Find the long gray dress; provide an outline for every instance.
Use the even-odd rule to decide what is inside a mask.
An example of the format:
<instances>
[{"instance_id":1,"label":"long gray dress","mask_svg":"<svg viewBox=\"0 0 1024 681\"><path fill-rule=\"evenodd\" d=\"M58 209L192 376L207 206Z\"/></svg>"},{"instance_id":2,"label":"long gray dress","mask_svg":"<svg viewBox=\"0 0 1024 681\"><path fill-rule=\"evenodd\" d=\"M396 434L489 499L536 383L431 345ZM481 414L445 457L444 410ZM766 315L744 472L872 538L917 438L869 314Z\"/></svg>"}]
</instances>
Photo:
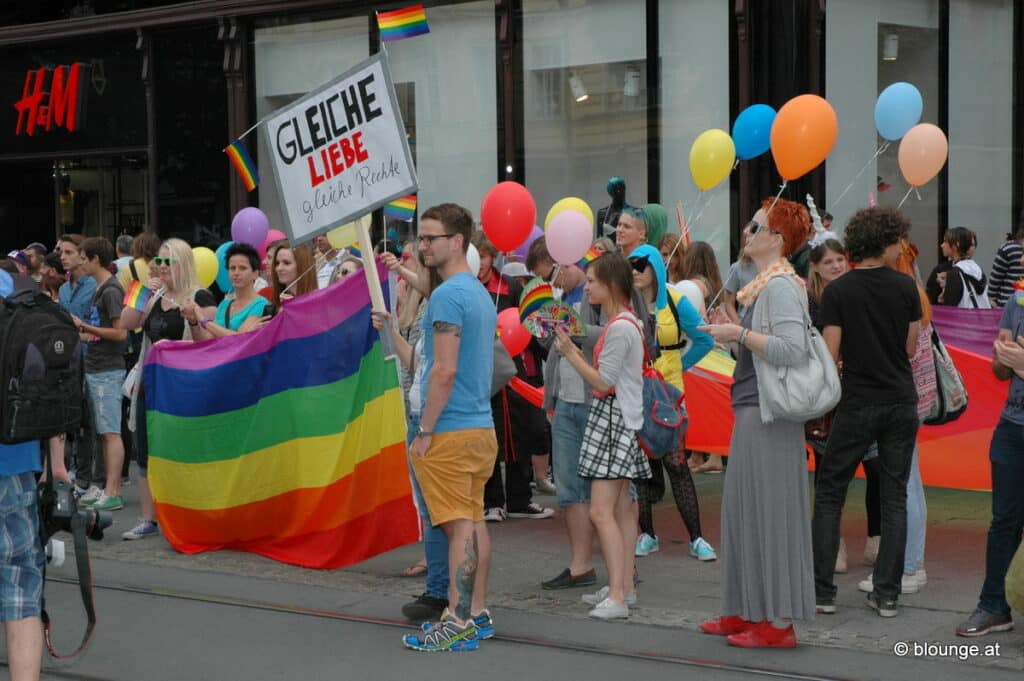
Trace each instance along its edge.
<instances>
[{"instance_id":1,"label":"long gray dress","mask_svg":"<svg viewBox=\"0 0 1024 681\"><path fill-rule=\"evenodd\" d=\"M723 495L721 551L723 575L723 616L738 616L754 622L788 619L801 620L812 619L815 611L809 496L803 424L777 420L770 424L761 423L756 378L751 352L741 347L734 375L732 401L735 418ZM743 326L749 329L757 305L770 305L771 336L768 356L791 355L805 348L802 313L797 296L785 293L792 285L775 286L773 280L744 315Z\"/></svg>"}]
</instances>

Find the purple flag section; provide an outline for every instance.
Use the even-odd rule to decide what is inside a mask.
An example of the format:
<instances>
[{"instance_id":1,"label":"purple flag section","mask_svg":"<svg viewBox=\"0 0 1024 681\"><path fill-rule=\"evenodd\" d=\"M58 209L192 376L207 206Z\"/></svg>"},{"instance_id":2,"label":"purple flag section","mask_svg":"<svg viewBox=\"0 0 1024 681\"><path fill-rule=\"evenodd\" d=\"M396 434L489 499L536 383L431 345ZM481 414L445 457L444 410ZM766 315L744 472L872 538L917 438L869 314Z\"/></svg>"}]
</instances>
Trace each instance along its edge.
<instances>
[{"instance_id":1,"label":"purple flag section","mask_svg":"<svg viewBox=\"0 0 1024 681\"><path fill-rule=\"evenodd\" d=\"M933 305L933 324L944 343L989 358L992 353L992 346L997 336L1002 309L968 309ZM1014 304L1011 299L1010 304Z\"/></svg>"}]
</instances>

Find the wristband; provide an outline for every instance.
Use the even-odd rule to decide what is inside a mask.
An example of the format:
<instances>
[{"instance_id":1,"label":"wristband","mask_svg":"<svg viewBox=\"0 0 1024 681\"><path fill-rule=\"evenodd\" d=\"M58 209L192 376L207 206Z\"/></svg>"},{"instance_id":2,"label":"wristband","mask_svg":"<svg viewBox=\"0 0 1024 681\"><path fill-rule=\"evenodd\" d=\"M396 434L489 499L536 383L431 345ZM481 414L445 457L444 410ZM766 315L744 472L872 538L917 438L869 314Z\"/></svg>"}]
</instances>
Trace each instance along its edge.
<instances>
[{"instance_id":1,"label":"wristband","mask_svg":"<svg viewBox=\"0 0 1024 681\"><path fill-rule=\"evenodd\" d=\"M745 346L746 339L747 339L749 332L745 327L741 332L738 341L741 346Z\"/></svg>"}]
</instances>

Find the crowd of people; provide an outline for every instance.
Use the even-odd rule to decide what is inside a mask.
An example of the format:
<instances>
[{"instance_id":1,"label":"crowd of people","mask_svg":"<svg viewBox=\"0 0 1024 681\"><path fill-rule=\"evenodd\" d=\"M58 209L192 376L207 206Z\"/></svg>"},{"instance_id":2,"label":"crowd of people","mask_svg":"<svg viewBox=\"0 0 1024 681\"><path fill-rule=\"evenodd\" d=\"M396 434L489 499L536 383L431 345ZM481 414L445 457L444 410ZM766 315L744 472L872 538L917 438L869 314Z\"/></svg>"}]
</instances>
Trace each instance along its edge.
<instances>
[{"instance_id":1,"label":"crowd of people","mask_svg":"<svg viewBox=\"0 0 1024 681\"><path fill-rule=\"evenodd\" d=\"M597 537L608 581L580 599L596 619L626 619L638 599L636 559L660 550L651 510L668 486L690 538L689 554L698 561L722 560L722 614L700 628L742 647L795 647L793 622L836 612L834 574L848 569L839 518L851 478L861 465L866 473L867 547L863 561L874 570L860 585L868 606L885 618L899 614L899 596L924 589L926 508L917 461L917 430L937 398L930 324L932 305L984 308L1005 305L992 359L995 374L1011 383L1010 396L992 442L993 508L985 582L978 608L956 633L970 637L1013 627L1001 580L1019 543L1024 519L1016 497L1024 412L1024 307L1006 304L1024 270L1024 225L1000 248L990 281L972 258L977 238L968 228L952 228L943 237L944 262L920 285L906 217L890 207L859 210L848 222L842 242L800 203L768 198L744 228L741 254L722 282L714 252L707 243L680 244L661 205L623 206L612 239L599 235L590 264L556 264L542 235L530 244L522 263L498 251L461 205L443 204L423 211L415 240L379 253L398 281L396 309L374 314L374 326L389 337L402 364L411 481L424 532L424 556L404 574L425 579L426 589L402 613L424 627L402 639L413 650L473 650L495 633L487 603L487 579L492 550L487 524L518 518L544 520L557 514L533 500L534 493L554 493L567 537L566 568L537 586L551 590L598 587L592 540ZM49 475L73 482L81 505L112 512L123 509L129 459L137 463L141 519L121 536L130 541L160 534L147 479L146 385L137 371L152 346L164 340L197 341L258 330L290 300L359 273L364 261L319 237L312 247L277 240L264 254L245 244L233 244L224 255L230 290L208 290L200 284L192 249L185 241L145 233L115 240L64 234L52 251L38 242L0 259L0 265L21 287L36 287L67 311L84 340L84 390L90 407L82 428L8 455L3 484L26 487L49 456ZM685 392L685 373L717 345L737 360L730 397L735 418L725 479L719 552L703 534L694 474L724 471L725 460L681 447L658 460L646 457L635 436L644 424L643 375L648 361L672 385ZM543 405L536 406L495 376L500 347L494 333L498 312L519 306L525 285L536 277L552 285L556 298L576 309L586 333L571 338L562 327L511 358L517 378L543 390ZM834 411L806 425L775 417L767 405L765 375L807 361L810 324L818 329L842 375L842 398ZM127 283L146 277L141 283L153 294L142 308L124 304ZM31 606L8 608L4 593L5 623L39 616ZM42 584L25 580L18 602L32 604ZM815 456L813 508L806 473L806 444ZM480 256L480 268L471 272L468 255L471 244Z\"/></svg>"}]
</instances>

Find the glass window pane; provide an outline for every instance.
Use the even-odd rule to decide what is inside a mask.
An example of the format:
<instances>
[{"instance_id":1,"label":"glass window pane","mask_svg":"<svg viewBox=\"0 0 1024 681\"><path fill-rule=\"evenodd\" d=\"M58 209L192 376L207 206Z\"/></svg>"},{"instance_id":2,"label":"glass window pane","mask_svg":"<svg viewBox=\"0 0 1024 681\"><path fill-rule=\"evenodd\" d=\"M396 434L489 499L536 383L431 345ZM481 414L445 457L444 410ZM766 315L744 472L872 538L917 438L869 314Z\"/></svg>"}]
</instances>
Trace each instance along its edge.
<instances>
[{"instance_id":1,"label":"glass window pane","mask_svg":"<svg viewBox=\"0 0 1024 681\"><path fill-rule=\"evenodd\" d=\"M628 204L641 205L647 201L647 113L645 3L641 0L582 0L569 6L556 0L524 0L524 116L526 184L537 201L539 222L556 200L569 195L579 196L594 208L595 215L611 201L605 189L609 177L620 176L626 180Z\"/></svg>"}]
</instances>

